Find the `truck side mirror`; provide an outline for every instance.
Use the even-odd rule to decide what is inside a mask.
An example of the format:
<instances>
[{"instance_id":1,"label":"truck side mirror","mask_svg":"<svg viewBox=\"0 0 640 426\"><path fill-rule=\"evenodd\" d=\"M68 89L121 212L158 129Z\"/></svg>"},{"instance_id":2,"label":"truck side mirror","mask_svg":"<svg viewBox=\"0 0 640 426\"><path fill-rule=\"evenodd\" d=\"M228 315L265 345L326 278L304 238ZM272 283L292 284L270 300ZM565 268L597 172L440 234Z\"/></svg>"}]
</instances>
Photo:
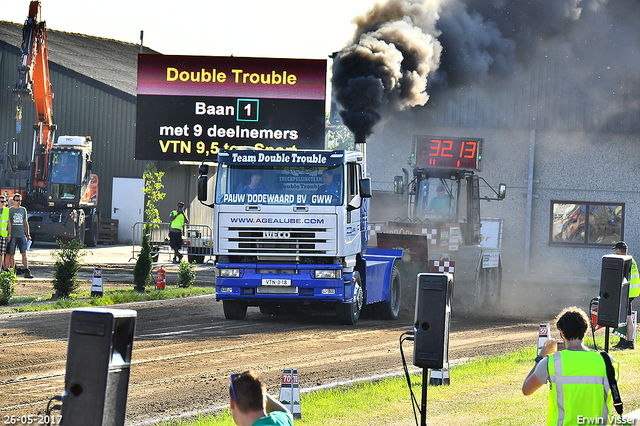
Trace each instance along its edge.
<instances>
[{"instance_id":1,"label":"truck side mirror","mask_svg":"<svg viewBox=\"0 0 640 426\"><path fill-rule=\"evenodd\" d=\"M505 198L506 194L506 185L502 183L500 185L499 183L498 194L498 200L501 200Z\"/></svg>"},{"instance_id":2,"label":"truck side mirror","mask_svg":"<svg viewBox=\"0 0 640 426\"><path fill-rule=\"evenodd\" d=\"M370 198L372 197L371 184L371 179L369 178L362 178L360 181L360 193L362 198Z\"/></svg>"},{"instance_id":3,"label":"truck side mirror","mask_svg":"<svg viewBox=\"0 0 640 426\"><path fill-rule=\"evenodd\" d=\"M198 200L203 202L207 200L208 188L207 189L208 185L207 186L208 180L206 174L202 175L202 173L198 178L198 190L197 197L198 195Z\"/></svg>"},{"instance_id":4,"label":"truck side mirror","mask_svg":"<svg viewBox=\"0 0 640 426\"><path fill-rule=\"evenodd\" d=\"M92 169L92 162L93 161L89 160L86 162L86 166L87 172L90 172Z\"/></svg>"},{"instance_id":5,"label":"truck side mirror","mask_svg":"<svg viewBox=\"0 0 640 426\"><path fill-rule=\"evenodd\" d=\"M201 164L199 167L199 174L201 175L205 175L205 177L208 173L209 166L205 164Z\"/></svg>"},{"instance_id":6,"label":"truck side mirror","mask_svg":"<svg viewBox=\"0 0 640 426\"><path fill-rule=\"evenodd\" d=\"M394 179L394 193L397 194L404 194L404 181L403 176L395 176Z\"/></svg>"}]
</instances>

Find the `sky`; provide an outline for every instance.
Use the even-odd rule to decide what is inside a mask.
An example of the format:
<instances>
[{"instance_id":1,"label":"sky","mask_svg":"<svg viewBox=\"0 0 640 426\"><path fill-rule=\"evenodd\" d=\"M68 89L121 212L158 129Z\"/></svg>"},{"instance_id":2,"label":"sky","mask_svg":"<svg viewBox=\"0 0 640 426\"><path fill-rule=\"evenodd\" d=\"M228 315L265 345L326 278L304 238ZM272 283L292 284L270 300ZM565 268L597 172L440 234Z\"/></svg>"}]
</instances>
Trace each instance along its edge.
<instances>
[{"instance_id":1,"label":"sky","mask_svg":"<svg viewBox=\"0 0 640 426\"><path fill-rule=\"evenodd\" d=\"M366 12L375 0L323 0L314 2L307 0L177 0L41 0L41 17L49 29L102 37L138 44L140 40L140 30L144 31L144 45L163 54L188 55L326 59L329 55L345 46L352 36L355 27L351 22L353 18ZM0 15L0 20L23 24L28 14L30 0L3 0Z\"/></svg>"}]
</instances>

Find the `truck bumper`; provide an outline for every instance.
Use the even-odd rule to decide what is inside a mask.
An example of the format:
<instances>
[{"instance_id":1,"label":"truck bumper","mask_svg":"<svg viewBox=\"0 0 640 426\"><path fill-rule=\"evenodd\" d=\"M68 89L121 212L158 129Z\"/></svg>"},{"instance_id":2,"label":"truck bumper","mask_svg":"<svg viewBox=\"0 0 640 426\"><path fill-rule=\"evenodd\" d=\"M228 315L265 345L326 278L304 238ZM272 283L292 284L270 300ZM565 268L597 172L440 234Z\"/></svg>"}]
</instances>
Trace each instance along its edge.
<instances>
[{"instance_id":1,"label":"truck bumper","mask_svg":"<svg viewBox=\"0 0 640 426\"><path fill-rule=\"evenodd\" d=\"M78 237L76 230L77 226L71 215L71 210L62 210L53 212L28 212L28 220L30 233L36 238L55 238L53 239L64 238L73 239Z\"/></svg>"},{"instance_id":2,"label":"truck bumper","mask_svg":"<svg viewBox=\"0 0 640 426\"><path fill-rule=\"evenodd\" d=\"M255 304L268 301L293 302L341 302L350 301L352 296L351 275L344 276L341 265L307 265L285 264L227 264L217 263L216 268L216 300L240 300ZM333 271L340 278L315 278L316 270ZM231 270L239 273L240 277L225 277L222 270Z\"/></svg>"}]
</instances>

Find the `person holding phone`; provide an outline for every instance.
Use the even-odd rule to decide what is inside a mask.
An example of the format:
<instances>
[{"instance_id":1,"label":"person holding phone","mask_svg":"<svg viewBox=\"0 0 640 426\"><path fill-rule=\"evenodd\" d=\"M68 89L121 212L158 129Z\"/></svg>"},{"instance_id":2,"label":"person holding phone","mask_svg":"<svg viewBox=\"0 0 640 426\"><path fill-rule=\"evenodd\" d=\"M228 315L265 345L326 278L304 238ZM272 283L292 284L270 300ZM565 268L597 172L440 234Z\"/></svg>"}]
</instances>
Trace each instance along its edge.
<instances>
[{"instance_id":1,"label":"person holding phone","mask_svg":"<svg viewBox=\"0 0 640 426\"><path fill-rule=\"evenodd\" d=\"M182 231L185 224L190 222L184 211L184 202L177 202L177 209L173 211L169 215L171 224L169 232L170 246L174 251L173 263L179 263L183 256L179 251L183 245L182 236Z\"/></svg>"},{"instance_id":2,"label":"person holding phone","mask_svg":"<svg viewBox=\"0 0 640 426\"><path fill-rule=\"evenodd\" d=\"M586 347L583 342L584 336L589 325L588 317L581 308L572 307L562 310L556 319L556 325L563 339L548 339L542 347L533 367L526 377L521 389L525 396L531 395L549 381L551 387L548 398L547 425L567 425L584 424L588 421L599 422L589 424L605 424L615 413L612 409L612 398L604 359L601 354ZM613 366L616 363L611 359Z\"/></svg>"}]
</instances>

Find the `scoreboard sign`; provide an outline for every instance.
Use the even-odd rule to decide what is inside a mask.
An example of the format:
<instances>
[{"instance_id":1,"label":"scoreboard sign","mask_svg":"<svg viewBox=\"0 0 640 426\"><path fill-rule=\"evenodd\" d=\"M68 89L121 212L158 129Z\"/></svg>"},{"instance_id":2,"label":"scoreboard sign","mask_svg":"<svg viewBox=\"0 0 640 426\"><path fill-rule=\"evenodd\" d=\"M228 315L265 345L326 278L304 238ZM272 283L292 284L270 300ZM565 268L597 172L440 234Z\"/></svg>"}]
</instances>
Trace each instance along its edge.
<instances>
[{"instance_id":1,"label":"scoreboard sign","mask_svg":"<svg viewBox=\"0 0 640 426\"><path fill-rule=\"evenodd\" d=\"M324 149L324 138L326 67L326 60L182 56L139 54L138 59L137 121L135 159L140 160L181 161L216 161L218 149L233 149L240 146L249 146L261 149Z\"/></svg>"},{"instance_id":2,"label":"scoreboard sign","mask_svg":"<svg viewBox=\"0 0 640 426\"><path fill-rule=\"evenodd\" d=\"M482 147L483 139L473 138L464 138L414 135L413 150L415 158L415 166L422 166L433 169L458 170L472 170L481 171Z\"/></svg>"}]
</instances>

